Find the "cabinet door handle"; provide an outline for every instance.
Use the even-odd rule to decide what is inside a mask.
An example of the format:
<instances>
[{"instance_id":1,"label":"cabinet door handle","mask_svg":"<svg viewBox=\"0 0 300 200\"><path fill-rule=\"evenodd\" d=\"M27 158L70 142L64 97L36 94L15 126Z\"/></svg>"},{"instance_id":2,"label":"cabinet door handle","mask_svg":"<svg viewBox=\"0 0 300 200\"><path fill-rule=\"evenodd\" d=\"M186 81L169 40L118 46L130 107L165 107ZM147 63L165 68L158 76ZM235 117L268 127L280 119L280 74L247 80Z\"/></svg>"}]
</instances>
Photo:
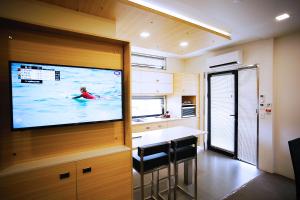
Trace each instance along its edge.
<instances>
[{"instance_id":1,"label":"cabinet door handle","mask_svg":"<svg viewBox=\"0 0 300 200\"><path fill-rule=\"evenodd\" d=\"M66 173L59 174L59 177L62 181L62 179L66 179L70 177L70 172L66 172Z\"/></svg>"},{"instance_id":2,"label":"cabinet door handle","mask_svg":"<svg viewBox=\"0 0 300 200\"><path fill-rule=\"evenodd\" d=\"M92 168L90 167L82 169L82 173L84 174L93 172L92 171Z\"/></svg>"},{"instance_id":3,"label":"cabinet door handle","mask_svg":"<svg viewBox=\"0 0 300 200\"><path fill-rule=\"evenodd\" d=\"M147 130L151 128L150 127L146 127Z\"/></svg>"}]
</instances>

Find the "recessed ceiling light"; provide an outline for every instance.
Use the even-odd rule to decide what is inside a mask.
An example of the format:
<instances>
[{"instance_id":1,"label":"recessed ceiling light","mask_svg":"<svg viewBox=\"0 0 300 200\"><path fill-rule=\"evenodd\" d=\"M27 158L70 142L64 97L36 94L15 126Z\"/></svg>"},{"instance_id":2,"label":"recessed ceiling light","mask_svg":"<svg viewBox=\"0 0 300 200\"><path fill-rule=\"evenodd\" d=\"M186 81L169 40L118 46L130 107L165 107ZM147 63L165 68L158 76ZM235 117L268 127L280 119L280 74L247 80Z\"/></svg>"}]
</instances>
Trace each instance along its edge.
<instances>
[{"instance_id":1,"label":"recessed ceiling light","mask_svg":"<svg viewBox=\"0 0 300 200\"><path fill-rule=\"evenodd\" d=\"M148 32L141 32L140 35L142 38L146 38L150 36L150 33Z\"/></svg>"},{"instance_id":2,"label":"recessed ceiling light","mask_svg":"<svg viewBox=\"0 0 300 200\"><path fill-rule=\"evenodd\" d=\"M283 14L282 14L278 16L275 18L277 21L281 21L289 18L291 16L289 14L285 13Z\"/></svg>"},{"instance_id":3,"label":"recessed ceiling light","mask_svg":"<svg viewBox=\"0 0 300 200\"><path fill-rule=\"evenodd\" d=\"M185 41L183 42L182 42L179 44L181 47L185 47L189 45L189 43Z\"/></svg>"},{"instance_id":4,"label":"recessed ceiling light","mask_svg":"<svg viewBox=\"0 0 300 200\"><path fill-rule=\"evenodd\" d=\"M204 23L194 19L188 17L175 12L166 8L159 6L153 4L145 1L146 0L127 0L133 3L137 4L144 7L149 8L153 10L170 16L181 20L201 27L205 29L216 33L220 35L229 39L231 38L231 34L228 32L215 27Z\"/></svg>"}]
</instances>

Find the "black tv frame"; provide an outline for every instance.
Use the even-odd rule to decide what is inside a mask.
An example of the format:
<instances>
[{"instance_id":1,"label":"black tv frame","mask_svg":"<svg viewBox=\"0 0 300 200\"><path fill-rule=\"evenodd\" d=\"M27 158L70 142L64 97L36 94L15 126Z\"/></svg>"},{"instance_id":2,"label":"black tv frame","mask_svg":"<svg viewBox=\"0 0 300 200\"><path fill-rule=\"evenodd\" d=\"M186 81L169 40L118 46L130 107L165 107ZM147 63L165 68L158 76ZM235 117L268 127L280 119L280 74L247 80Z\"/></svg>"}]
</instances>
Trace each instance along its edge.
<instances>
[{"instance_id":1,"label":"black tv frame","mask_svg":"<svg viewBox=\"0 0 300 200\"><path fill-rule=\"evenodd\" d=\"M44 63L33 62L19 61L9 60L8 64L9 70L9 74L10 100L10 127L12 131L18 131L36 129L52 128L57 127L74 126L85 125L89 124L106 123L119 121L123 121L124 119L125 113L125 105L124 98L125 94L124 87L124 73L123 69L118 69L102 68L92 67L78 66L68 65ZM61 67L68 67L79 68L92 69L105 70L116 71L120 71L121 73L121 84L122 84L121 88L122 92L121 96L122 106L122 118L118 119L109 120L95 121L86 122L74 123L61 124L53 125L38 126L30 127L18 128L14 128L13 123L13 104L12 89L13 91L12 84L12 63L20 63L40 65L45 65Z\"/></svg>"}]
</instances>

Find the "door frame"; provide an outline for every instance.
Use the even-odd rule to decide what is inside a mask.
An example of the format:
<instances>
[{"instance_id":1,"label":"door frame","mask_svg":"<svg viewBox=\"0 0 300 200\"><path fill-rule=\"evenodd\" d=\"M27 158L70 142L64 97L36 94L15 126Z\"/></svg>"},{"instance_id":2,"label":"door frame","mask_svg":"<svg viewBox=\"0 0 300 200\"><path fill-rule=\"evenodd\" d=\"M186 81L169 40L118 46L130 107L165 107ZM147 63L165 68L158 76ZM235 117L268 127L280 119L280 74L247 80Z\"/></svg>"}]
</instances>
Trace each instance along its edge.
<instances>
[{"instance_id":1,"label":"door frame","mask_svg":"<svg viewBox=\"0 0 300 200\"><path fill-rule=\"evenodd\" d=\"M207 96L208 102L208 139L207 144L208 142L208 149L225 155L237 159L238 151L238 70L228 70L230 71L226 71L211 73L208 74L208 80L207 78L208 88ZM228 151L218 148L211 146L211 77L217 75L224 75L227 74L233 74L234 76L234 83L235 97L234 102L235 100L234 111L234 138L234 152L232 153Z\"/></svg>"}]
</instances>

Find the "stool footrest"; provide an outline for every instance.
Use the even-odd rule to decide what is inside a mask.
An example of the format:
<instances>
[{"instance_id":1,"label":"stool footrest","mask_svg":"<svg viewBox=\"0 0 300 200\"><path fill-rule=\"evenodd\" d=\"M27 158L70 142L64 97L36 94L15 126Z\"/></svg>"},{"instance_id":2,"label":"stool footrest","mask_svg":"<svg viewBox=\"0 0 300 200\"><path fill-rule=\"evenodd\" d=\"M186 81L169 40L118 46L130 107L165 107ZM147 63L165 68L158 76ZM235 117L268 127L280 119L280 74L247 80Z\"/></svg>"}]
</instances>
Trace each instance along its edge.
<instances>
[{"instance_id":1,"label":"stool footrest","mask_svg":"<svg viewBox=\"0 0 300 200\"><path fill-rule=\"evenodd\" d=\"M181 189L179 190L181 191L186 195L193 199L195 199L195 197L188 192L188 191L181 187L182 186L177 185L177 188Z\"/></svg>"},{"instance_id":2,"label":"stool footrest","mask_svg":"<svg viewBox=\"0 0 300 200\"><path fill-rule=\"evenodd\" d=\"M144 184L144 187L150 186L152 183L151 181L150 183ZM142 188L140 187L142 186L137 186L132 189L136 190Z\"/></svg>"}]
</instances>

